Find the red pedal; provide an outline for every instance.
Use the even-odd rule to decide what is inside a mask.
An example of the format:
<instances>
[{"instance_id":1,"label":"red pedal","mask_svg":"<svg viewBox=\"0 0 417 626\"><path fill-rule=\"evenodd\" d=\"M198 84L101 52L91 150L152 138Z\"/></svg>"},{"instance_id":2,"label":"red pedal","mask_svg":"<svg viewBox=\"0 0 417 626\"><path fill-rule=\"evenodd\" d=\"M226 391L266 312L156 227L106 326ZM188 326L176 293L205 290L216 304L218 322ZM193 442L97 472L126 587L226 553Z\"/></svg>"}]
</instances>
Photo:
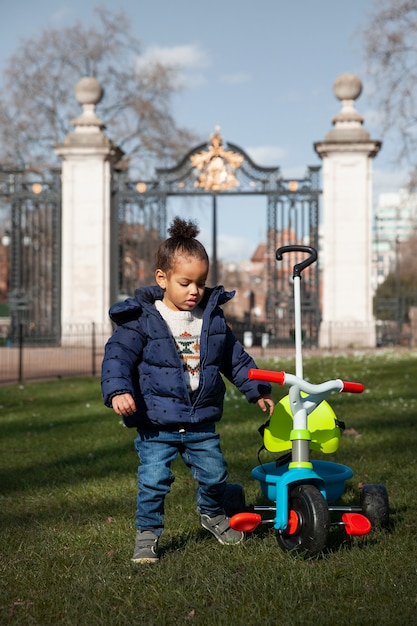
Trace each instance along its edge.
<instances>
[{"instance_id":1,"label":"red pedal","mask_svg":"<svg viewBox=\"0 0 417 626\"><path fill-rule=\"evenodd\" d=\"M232 529L242 532L252 532L261 523L262 519L261 514L246 512L234 514L230 519L229 522Z\"/></svg>"},{"instance_id":2,"label":"red pedal","mask_svg":"<svg viewBox=\"0 0 417 626\"><path fill-rule=\"evenodd\" d=\"M372 529L372 525L370 521L366 516L359 513L351 513L347 512L342 515L342 520L345 525L345 529L348 535L358 536L368 534Z\"/></svg>"}]
</instances>

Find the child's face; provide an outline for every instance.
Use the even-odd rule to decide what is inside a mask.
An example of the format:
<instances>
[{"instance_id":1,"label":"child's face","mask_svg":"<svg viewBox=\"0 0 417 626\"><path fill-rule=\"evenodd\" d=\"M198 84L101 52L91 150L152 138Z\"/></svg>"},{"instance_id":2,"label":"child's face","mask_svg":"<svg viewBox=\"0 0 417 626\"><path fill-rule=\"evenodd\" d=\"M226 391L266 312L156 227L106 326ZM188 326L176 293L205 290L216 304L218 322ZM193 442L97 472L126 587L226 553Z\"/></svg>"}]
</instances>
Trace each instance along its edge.
<instances>
[{"instance_id":1,"label":"child's face","mask_svg":"<svg viewBox=\"0 0 417 626\"><path fill-rule=\"evenodd\" d=\"M158 285L165 290L163 301L165 305L174 310L179 311L191 311L198 305L203 298L208 271L208 263L195 257L191 257L177 256L173 267L171 271L167 272L157 269L155 273L156 280Z\"/></svg>"}]
</instances>

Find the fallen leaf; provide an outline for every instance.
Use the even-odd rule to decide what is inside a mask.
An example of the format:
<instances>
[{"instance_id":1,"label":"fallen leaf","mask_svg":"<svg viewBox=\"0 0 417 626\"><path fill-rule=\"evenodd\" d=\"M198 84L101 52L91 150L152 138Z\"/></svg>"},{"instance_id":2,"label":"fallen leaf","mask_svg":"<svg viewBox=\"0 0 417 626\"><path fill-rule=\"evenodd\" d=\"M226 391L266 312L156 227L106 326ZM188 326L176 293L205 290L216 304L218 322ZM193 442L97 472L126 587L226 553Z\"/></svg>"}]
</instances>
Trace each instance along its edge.
<instances>
[{"instance_id":1,"label":"fallen leaf","mask_svg":"<svg viewBox=\"0 0 417 626\"><path fill-rule=\"evenodd\" d=\"M348 436L352 436L356 439L362 438L361 437L362 435L355 429L353 428L349 428L351 429L345 429L343 432L343 434Z\"/></svg>"}]
</instances>

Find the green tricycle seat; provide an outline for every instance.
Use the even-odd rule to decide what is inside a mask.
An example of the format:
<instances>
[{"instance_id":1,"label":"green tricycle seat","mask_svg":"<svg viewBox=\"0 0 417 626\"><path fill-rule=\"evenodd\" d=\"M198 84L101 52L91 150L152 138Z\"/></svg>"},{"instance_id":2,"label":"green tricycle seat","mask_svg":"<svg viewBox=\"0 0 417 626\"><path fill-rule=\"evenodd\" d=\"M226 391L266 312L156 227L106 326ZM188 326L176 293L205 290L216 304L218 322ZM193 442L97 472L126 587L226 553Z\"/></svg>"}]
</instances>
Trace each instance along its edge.
<instances>
[{"instance_id":1,"label":"green tricycle seat","mask_svg":"<svg viewBox=\"0 0 417 626\"><path fill-rule=\"evenodd\" d=\"M308 415L308 428L311 437L310 446L312 450L324 453L333 453L338 449L340 438L340 429L337 423L336 416L333 410L326 401L322 401L319 406ZM278 402L268 424L265 428L263 437L266 450L273 452L283 452L291 449L291 445L290 434L293 429L293 417L290 408L289 396L287 395Z\"/></svg>"}]
</instances>

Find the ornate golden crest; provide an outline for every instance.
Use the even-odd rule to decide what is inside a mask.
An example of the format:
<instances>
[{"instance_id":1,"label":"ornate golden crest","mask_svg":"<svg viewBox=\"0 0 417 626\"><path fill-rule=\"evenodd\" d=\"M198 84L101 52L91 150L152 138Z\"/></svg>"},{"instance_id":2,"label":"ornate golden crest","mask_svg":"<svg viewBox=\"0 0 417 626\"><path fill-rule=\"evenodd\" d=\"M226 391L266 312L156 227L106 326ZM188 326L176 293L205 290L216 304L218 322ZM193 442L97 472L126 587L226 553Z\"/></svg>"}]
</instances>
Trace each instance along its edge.
<instances>
[{"instance_id":1,"label":"ornate golden crest","mask_svg":"<svg viewBox=\"0 0 417 626\"><path fill-rule=\"evenodd\" d=\"M239 182L233 172L241 165L244 157L232 151L227 151L222 144L222 138L219 133L219 127L216 127L214 133L211 137L211 143L208 150L190 156L191 165L201 171L194 184L197 187L207 190L216 191L232 189L238 186Z\"/></svg>"}]
</instances>

